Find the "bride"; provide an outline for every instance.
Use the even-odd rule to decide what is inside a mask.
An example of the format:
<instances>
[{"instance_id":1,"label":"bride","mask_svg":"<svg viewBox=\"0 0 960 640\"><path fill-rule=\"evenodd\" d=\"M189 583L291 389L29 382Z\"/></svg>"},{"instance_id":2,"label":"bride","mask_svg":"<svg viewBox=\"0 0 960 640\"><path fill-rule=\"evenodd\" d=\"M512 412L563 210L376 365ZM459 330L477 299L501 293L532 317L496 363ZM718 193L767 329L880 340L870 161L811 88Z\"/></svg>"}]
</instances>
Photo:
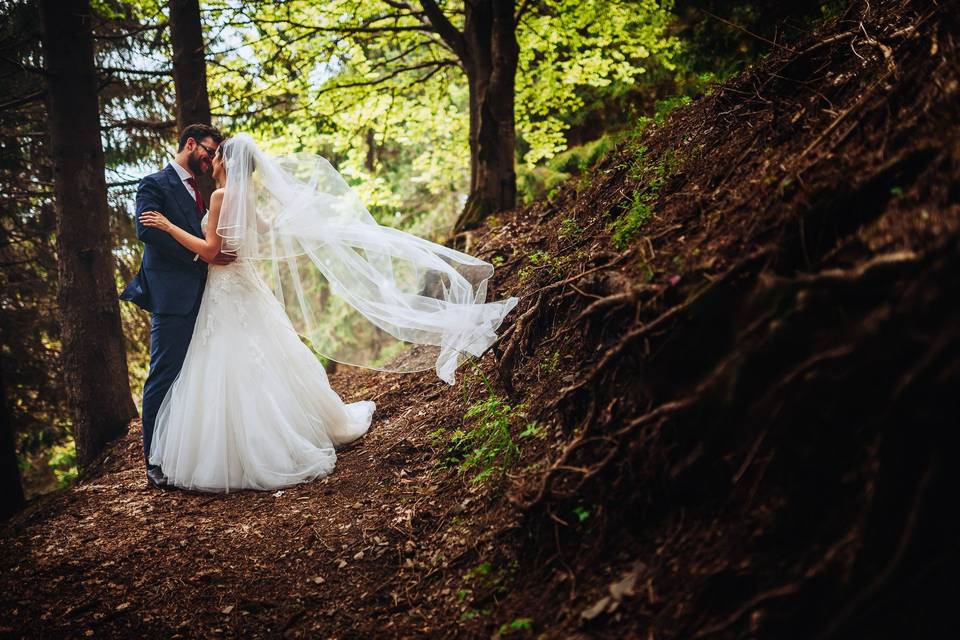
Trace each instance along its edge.
<instances>
[{"instance_id":1,"label":"bride","mask_svg":"<svg viewBox=\"0 0 960 640\"><path fill-rule=\"evenodd\" d=\"M238 256L233 264L209 267L206 286L183 367L160 406L148 460L161 467L170 484L187 489L224 492L236 489L273 489L315 479L332 472L336 461L335 449L362 436L368 430L376 404L369 400L345 404L331 386L316 353L336 361L389 371L413 371L433 367L440 378L453 385L455 368L467 357L481 355L496 338L495 331L518 300L485 303L486 287L493 266L476 258L378 224L332 166L318 155L271 156L261 151L249 135L239 134L221 143L213 160L213 175L218 187L212 196L202 239L185 231L154 211L140 215L141 224L163 230L192 252L211 257L221 251ZM336 311L336 324L323 321Z\"/></svg>"}]
</instances>

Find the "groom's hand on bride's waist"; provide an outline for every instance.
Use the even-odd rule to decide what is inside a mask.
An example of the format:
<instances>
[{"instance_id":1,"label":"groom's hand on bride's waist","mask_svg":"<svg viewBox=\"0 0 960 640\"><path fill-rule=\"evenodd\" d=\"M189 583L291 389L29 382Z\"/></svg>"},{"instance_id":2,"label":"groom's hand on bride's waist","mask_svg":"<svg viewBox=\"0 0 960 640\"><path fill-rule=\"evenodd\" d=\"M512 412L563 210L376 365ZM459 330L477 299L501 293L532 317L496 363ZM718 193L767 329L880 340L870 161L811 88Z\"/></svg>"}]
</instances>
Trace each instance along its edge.
<instances>
[{"instance_id":1,"label":"groom's hand on bride's waist","mask_svg":"<svg viewBox=\"0 0 960 640\"><path fill-rule=\"evenodd\" d=\"M220 252L212 259L208 260L198 255L196 259L202 260L210 264L223 266L231 263L236 260L236 254L227 254Z\"/></svg>"}]
</instances>

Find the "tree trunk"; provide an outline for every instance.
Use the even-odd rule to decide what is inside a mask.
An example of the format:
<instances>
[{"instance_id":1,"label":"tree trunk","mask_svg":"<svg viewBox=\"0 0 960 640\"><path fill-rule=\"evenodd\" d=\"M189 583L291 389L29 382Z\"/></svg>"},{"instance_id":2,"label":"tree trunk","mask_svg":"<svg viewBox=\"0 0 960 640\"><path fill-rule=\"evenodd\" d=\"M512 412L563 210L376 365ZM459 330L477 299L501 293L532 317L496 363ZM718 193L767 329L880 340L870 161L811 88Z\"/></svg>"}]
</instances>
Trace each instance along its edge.
<instances>
[{"instance_id":1,"label":"tree trunk","mask_svg":"<svg viewBox=\"0 0 960 640\"><path fill-rule=\"evenodd\" d=\"M91 31L91 13L88 0L40 0L43 35L43 50L49 83L47 95L57 223L58 283L64 380L72 416L79 466L88 465L112 440L124 434L136 411L130 392L120 317L108 210L98 106L98 90Z\"/></svg>"},{"instance_id":2,"label":"tree trunk","mask_svg":"<svg viewBox=\"0 0 960 640\"><path fill-rule=\"evenodd\" d=\"M169 0L169 6L171 39L173 50L173 75L175 87L178 131L192 124L212 124L206 80L204 45L198 0Z\"/></svg>"},{"instance_id":3,"label":"tree trunk","mask_svg":"<svg viewBox=\"0 0 960 640\"><path fill-rule=\"evenodd\" d=\"M176 98L176 115L178 132L192 124L212 124L206 79L205 62L205 53L199 5L198 0L169 0L170 32L173 51L173 59L172 64ZM197 182L205 201L209 203L211 194L216 186L211 176L197 176Z\"/></svg>"},{"instance_id":4,"label":"tree trunk","mask_svg":"<svg viewBox=\"0 0 960 640\"><path fill-rule=\"evenodd\" d=\"M456 222L455 231L461 231L476 226L488 215L494 212L514 208L516 199L515 149L516 143L514 109L515 81L519 52L515 29L513 0L488 0L472 5L468 2L464 34L471 56L466 68L470 90L471 191L464 209Z\"/></svg>"},{"instance_id":5,"label":"tree trunk","mask_svg":"<svg viewBox=\"0 0 960 640\"><path fill-rule=\"evenodd\" d=\"M0 354L0 497L0 521L4 520L22 508L25 503L25 499L22 487L16 452L16 446L10 409L7 402L2 360L2 354Z\"/></svg>"},{"instance_id":6,"label":"tree trunk","mask_svg":"<svg viewBox=\"0 0 960 640\"><path fill-rule=\"evenodd\" d=\"M515 0L476 0L464 4L465 18L462 33L453 26L433 0L421 0L420 3L433 27L457 56L467 76L469 89L470 117L471 187L466 205L454 226L457 232L477 226L486 216L494 212L514 208L516 199L515 145L516 141L514 115L515 79L519 56L519 48L516 38Z\"/></svg>"}]
</instances>

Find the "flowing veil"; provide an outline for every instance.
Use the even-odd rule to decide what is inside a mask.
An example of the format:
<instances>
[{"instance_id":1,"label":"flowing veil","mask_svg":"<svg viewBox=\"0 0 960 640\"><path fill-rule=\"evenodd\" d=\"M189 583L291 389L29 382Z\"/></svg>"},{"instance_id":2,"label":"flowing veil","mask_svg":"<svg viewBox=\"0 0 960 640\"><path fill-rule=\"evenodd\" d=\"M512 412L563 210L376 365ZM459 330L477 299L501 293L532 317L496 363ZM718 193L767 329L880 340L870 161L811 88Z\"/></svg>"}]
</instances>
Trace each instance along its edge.
<instances>
[{"instance_id":1,"label":"flowing veil","mask_svg":"<svg viewBox=\"0 0 960 640\"><path fill-rule=\"evenodd\" d=\"M440 378L453 385L456 367L469 356L480 356L496 339L496 330L517 303L517 297L486 303L487 283L493 272L493 265L452 249L377 223L339 173L322 157L308 153L276 157L262 152L248 134L238 134L221 144L227 172L225 195L217 227L225 252L255 261L258 271L284 307L298 333L307 340L316 353L337 362L388 371L419 371L433 367Z\"/></svg>"}]
</instances>

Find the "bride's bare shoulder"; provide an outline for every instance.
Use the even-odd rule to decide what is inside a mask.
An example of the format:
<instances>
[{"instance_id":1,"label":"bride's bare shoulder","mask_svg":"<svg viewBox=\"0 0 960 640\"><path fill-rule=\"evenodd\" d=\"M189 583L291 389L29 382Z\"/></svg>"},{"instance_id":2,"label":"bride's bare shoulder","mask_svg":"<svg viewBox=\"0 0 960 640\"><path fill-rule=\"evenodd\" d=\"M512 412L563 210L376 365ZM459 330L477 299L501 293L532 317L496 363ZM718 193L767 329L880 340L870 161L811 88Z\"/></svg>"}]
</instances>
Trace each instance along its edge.
<instances>
[{"instance_id":1,"label":"bride's bare shoulder","mask_svg":"<svg viewBox=\"0 0 960 640\"><path fill-rule=\"evenodd\" d=\"M218 203L222 202L225 192L225 188L221 187L214 190L211 195L211 205L215 202Z\"/></svg>"}]
</instances>

